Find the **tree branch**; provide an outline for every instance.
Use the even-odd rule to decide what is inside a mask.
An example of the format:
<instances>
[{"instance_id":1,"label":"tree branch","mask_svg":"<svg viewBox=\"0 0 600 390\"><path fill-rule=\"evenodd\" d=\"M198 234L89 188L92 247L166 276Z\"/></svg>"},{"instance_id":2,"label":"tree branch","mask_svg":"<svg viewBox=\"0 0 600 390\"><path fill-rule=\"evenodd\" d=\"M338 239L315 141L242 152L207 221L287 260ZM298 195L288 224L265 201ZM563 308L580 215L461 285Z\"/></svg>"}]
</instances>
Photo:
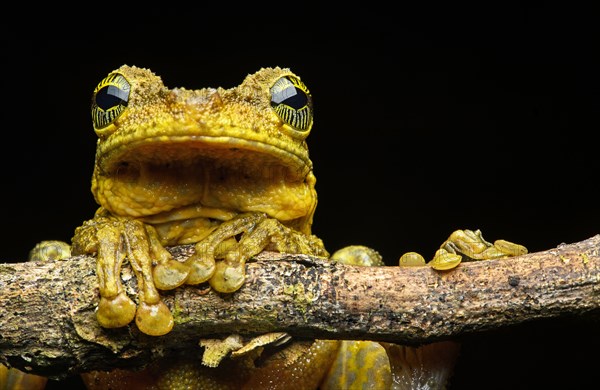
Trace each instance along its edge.
<instances>
[{"instance_id":1,"label":"tree branch","mask_svg":"<svg viewBox=\"0 0 600 390\"><path fill-rule=\"evenodd\" d=\"M256 261L247 263L247 282L234 294L218 294L204 286L189 286L163 293L163 299L174 314L176 324L173 331L165 336L153 337L141 334L134 325L119 329L102 329L96 322L95 313L98 297L94 257L80 256L57 262L0 264L0 361L32 373L57 378L91 370L141 366L170 351L197 347L198 339L238 333L250 335L274 331L286 331L296 338L383 340L413 345L447 339L470 333L499 328L537 319L597 312L600 307L600 234L590 239L544 251L507 259L464 263L454 270L441 272L425 267L412 268L347 266L301 255L260 254ZM124 266L127 292L135 294L136 284L130 269ZM171 248L176 258L183 259L191 253L191 246Z\"/></svg>"}]
</instances>

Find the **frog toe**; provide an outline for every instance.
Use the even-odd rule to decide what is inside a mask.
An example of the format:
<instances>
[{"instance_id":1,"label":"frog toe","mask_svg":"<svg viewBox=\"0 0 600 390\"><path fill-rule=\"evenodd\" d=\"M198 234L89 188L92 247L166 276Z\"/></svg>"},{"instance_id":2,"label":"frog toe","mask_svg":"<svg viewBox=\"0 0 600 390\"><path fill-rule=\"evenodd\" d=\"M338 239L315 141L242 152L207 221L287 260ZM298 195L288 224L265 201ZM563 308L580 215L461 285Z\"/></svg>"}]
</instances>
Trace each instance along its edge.
<instances>
[{"instance_id":1,"label":"frog toe","mask_svg":"<svg viewBox=\"0 0 600 390\"><path fill-rule=\"evenodd\" d=\"M112 298L101 297L98 307L97 316L98 321L102 327L109 328L116 328L124 326L131 322L134 319L136 311L136 304L123 292L122 292Z\"/></svg>"},{"instance_id":2,"label":"frog toe","mask_svg":"<svg viewBox=\"0 0 600 390\"><path fill-rule=\"evenodd\" d=\"M185 263L189 270L189 274L185 284L194 285L199 284L207 281L214 275L216 268L215 261L213 257L209 256L191 256Z\"/></svg>"},{"instance_id":3,"label":"frog toe","mask_svg":"<svg viewBox=\"0 0 600 390\"><path fill-rule=\"evenodd\" d=\"M501 239L494 241L494 246L497 250L501 252L506 256L519 256L527 254L529 250L525 246Z\"/></svg>"},{"instance_id":4,"label":"frog toe","mask_svg":"<svg viewBox=\"0 0 600 390\"><path fill-rule=\"evenodd\" d=\"M164 290L170 290L178 287L185 283L190 273L190 269L189 266L175 260L170 260L170 261L156 265L153 270L153 278L155 286L159 289Z\"/></svg>"},{"instance_id":5,"label":"frog toe","mask_svg":"<svg viewBox=\"0 0 600 390\"><path fill-rule=\"evenodd\" d=\"M209 283L214 290L224 293L229 293L237 291L244 283L245 279L245 264L241 264L231 265L224 261L216 263L216 268L213 276L209 279Z\"/></svg>"},{"instance_id":6,"label":"frog toe","mask_svg":"<svg viewBox=\"0 0 600 390\"><path fill-rule=\"evenodd\" d=\"M151 336L160 336L168 333L172 330L174 323L173 317L168 307L161 301L153 304L151 304L144 302L141 303L138 309L135 317L137 326L140 331Z\"/></svg>"},{"instance_id":7,"label":"frog toe","mask_svg":"<svg viewBox=\"0 0 600 390\"><path fill-rule=\"evenodd\" d=\"M462 256L459 254L449 252L444 249L439 249L435 254L433 259L428 263L430 267L436 270L443 271L453 269L457 267L462 261Z\"/></svg>"},{"instance_id":8,"label":"frog toe","mask_svg":"<svg viewBox=\"0 0 600 390\"><path fill-rule=\"evenodd\" d=\"M382 256L375 250L369 247L361 245L350 245L342 248L333 253L330 258L343 264L362 266L380 266L384 265Z\"/></svg>"},{"instance_id":9,"label":"frog toe","mask_svg":"<svg viewBox=\"0 0 600 390\"><path fill-rule=\"evenodd\" d=\"M400 257L399 262L399 266L404 267L414 267L423 266L427 263L426 262L422 255L416 252L406 252Z\"/></svg>"}]
</instances>

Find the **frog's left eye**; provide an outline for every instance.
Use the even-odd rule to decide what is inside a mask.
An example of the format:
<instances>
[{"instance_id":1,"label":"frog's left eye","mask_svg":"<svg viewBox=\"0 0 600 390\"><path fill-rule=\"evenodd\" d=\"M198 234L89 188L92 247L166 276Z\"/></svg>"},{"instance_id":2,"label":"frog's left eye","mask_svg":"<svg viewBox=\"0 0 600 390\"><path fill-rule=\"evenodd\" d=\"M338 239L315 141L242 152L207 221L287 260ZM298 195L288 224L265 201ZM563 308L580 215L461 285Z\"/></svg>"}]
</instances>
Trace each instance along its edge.
<instances>
[{"instance_id":1,"label":"frog's left eye","mask_svg":"<svg viewBox=\"0 0 600 390\"><path fill-rule=\"evenodd\" d=\"M93 124L96 129L101 129L107 126L120 116L127 106L129 98L130 88L130 84L121 73L111 73L98 84L93 93L91 109Z\"/></svg>"},{"instance_id":2,"label":"frog's left eye","mask_svg":"<svg viewBox=\"0 0 600 390\"><path fill-rule=\"evenodd\" d=\"M286 123L295 129L301 131L309 131L312 125L313 116L312 99L307 87L298 78L291 75L287 75L278 79L270 89L271 99L271 105L279 117Z\"/></svg>"}]
</instances>

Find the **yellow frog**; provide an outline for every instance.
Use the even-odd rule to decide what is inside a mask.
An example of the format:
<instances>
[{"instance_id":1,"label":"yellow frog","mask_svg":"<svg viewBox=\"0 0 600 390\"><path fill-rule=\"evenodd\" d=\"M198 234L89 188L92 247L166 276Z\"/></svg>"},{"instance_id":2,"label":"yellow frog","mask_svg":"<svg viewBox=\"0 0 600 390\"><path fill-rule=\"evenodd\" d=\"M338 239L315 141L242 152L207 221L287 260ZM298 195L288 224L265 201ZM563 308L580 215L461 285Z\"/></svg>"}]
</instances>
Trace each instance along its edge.
<instances>
[{"instance_id":1,"label":"yellow frog","mask_svg":"<svg viewBox=\"0 0 600 390\"><path fill-rule=\"evenodd\" d=\"M315 179L305 140L312 127L312 101L308 90L301 80L287 69L274 68L262 69L244 80L242 84L232 89L210 88L200 90L168 89L150 70L123 65L100 82L93 94L92 113L94 129L99 137L91 189L100 207L95 217L76 230L73 240L73 253L97 253L101 301L97 315L101 326L112 328L127 325L135 317L138 328L148 335L164 335L173 327L173 316L162 302L158 290L169 290L184 284L198 284L208 281L215 291L230 293L240 288L244 281L245 261L265 249L322 256L329 256L320 239L310 234L313 216L317 202ZM123 292L118 272L125 257L132 263L139 285L139 301L138 306ZM195 254L184 263L173 260L164 246L195 243Z\"/></svg>"},{"instance_id":2,"label":"yellow frog","mask_svg":"<svg viewBox=\"0 0 600 390\"><path fill-rule=\"evenodd\" d=\"M240 85L231 89L215 88L192 90L165 87L161 79L149 70L132 66L122 66L103 79L93 92L92 103L93 126L98 138L96 157L92 181L92 192L100 207L93 218L76 229L71 248L73 254L96 253L100 300L96 317L104 328L118 328L134 321L141 332L154 336L164 335L172 329L174 322L171 312L161 300L159 291L206 282L217 292L233 293L244 284L246 261L265 249L325 257L329 255L320 239L311 234L311 226L317 202L313 169L306 142L314 121L311 96L305 84L287 68L264 68L246 77ZM322 388L334 388L353 377L389 378L372 388L389 388L394 368L400 367L397 346L368 342L344 343L319 341L302 349L290 348L285 364L276 362L248 381L247 386L281 376L283 365L292 382L313 389L331 365L331 372ZM524 253L523 247L503 241L492 244L483 240L479 231L461 230L453 233L436 254L430 265L439 270L454 268L464 256L474 259L495 258ZM359 265L384 265L376 252L361 246L335 252L334 260ZM131 263L139 288L137 305L125 292L120 279L120 270L125 258ZM97 374L88 375L88 385L95 383L103 386L113 380L125 386L132 373ZM175 261L165 247L179 244L195 244L195 254L184 262ZM172 369L162 378L154 378L155 384L163 380L172 388L174 380L188 375ZM401 258L401 265L424 265L421 255L409 253ZM361 364L351 370L359 375L348 376L347 362L362 355ZM309 366L311 375L296 376L300 366ZM192 371L198 374L207 368L195 367ZM294 370L288 363L294 361Z\"/></svg>"}]
</instances>

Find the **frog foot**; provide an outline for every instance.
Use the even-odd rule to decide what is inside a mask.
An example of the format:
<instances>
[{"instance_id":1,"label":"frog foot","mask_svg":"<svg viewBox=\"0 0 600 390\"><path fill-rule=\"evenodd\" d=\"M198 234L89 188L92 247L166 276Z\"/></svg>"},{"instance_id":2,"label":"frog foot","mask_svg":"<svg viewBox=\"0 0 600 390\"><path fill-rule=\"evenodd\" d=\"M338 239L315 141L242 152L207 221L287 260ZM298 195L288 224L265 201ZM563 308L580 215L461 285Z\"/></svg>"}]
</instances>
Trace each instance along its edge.
<instances>
[{"instance_id":1,"label":"frog foot","mask_svg":"<svg viewBox=\"0 0 600 390\"><path fill-rule=\"evenodd\" d=\"M186 284L196 284L208 281L212 288L219 292L228 293L237 291L243 284L245 280L245 264L248 259L266 249L282 252L293 253L302 253L319 256L328 256L322 243L316 236L304 234L285 226L277 220L269 217L265 213L252 212L238 215L222 224L203 240L196 244L195 253L185 263L190 269L190 275L187 280Z\"/></svg>"},{"instance_id":2,"label":"frog foot","mask_svg":"<svg viewBox=\"0 0 600 390\"><path fill-rule=\"evenodd\" d=\"M204 348L202 359L202 364L209 367L217 367L226 357L237 358L248 356L254 360L260 356L265 346L280 346L286 344L291 340L291 336L284 332L273 332L269 333L263 334L254 337L249 340L245 340L241 335L233 334L224 339L201 339L198 344Z\"/></svg>"},{"instance_id":3,"label":"frog foot","mask_svg":"<svg viewBox=\"0 0 600 390\"><path fill-rule=\"evenodd\" d=\"M455 230L435 253L434 257L428 264L433 268L439 270L447 270L455 268L463 259L472 260L488 260L523 255L528 252L524 246L500 239L495 241L493 244L484 239L480 230L471 231L473 230Z\"/></svg>"}]
</instances>

